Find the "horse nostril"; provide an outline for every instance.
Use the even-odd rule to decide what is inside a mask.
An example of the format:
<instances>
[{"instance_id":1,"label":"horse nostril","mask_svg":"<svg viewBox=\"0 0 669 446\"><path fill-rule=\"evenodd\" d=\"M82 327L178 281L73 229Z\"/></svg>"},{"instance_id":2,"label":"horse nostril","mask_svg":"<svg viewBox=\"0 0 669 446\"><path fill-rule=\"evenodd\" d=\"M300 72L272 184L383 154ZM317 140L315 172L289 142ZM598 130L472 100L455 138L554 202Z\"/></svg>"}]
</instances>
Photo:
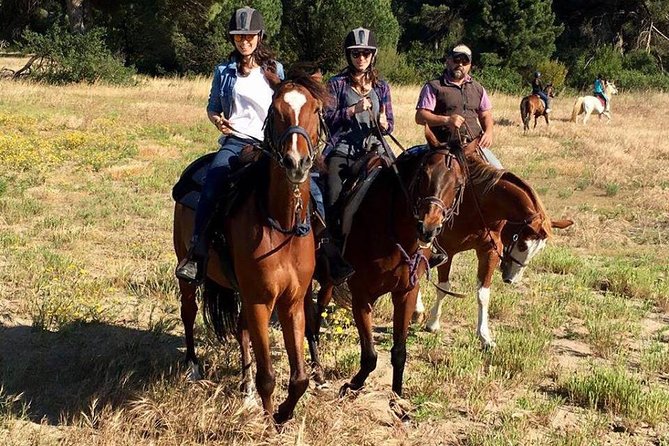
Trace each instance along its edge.
<instances>
[{"instance_id":1,"label":"horse nostril","mask_svg":"<svg viewBox=\"0 0 669 446\"><path fill-rule=\"evenodd\" d=\"M283 163L286 169L291 170L293 170L297 168L297 164L292 156L288 155L287 155L283 157Z\"/></svg>"},{"instance_id":2,"label":"horse nostril","mask_svg":"<svg viewBox=\"0 0 669 446\"><path fill-rule=\"evenodd\" d=\"M512 283L511 279L506 278L502 280L505 282L503 283L510 284Z\"/></svg>"}]
</instances>

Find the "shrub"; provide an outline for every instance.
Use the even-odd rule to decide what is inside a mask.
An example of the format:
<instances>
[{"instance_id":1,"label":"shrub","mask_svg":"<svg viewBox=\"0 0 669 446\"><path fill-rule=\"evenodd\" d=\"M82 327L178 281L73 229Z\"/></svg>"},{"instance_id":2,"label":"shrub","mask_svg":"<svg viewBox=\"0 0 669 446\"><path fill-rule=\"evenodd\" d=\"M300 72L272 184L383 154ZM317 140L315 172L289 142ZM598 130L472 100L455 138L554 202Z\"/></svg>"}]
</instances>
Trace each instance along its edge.
<instances>
[{"instance_id":1,"label":"shrub","mask_svg":"<svg viewBox=\"0 0 669 446\"><path fill-rule=\"evenodd\" d=\"M418 70L408 64L407 57L403 54L398 53L393 49L381 48L379 51L378 68L381 74L386 80L392 84L408 85L421 83L427 80L420 77Z\"/></svg>"},{"instance_id":2,"label":"shrub","mask_svg":"<svg viewBox=\"0 0 669 446\"><path fill-rule=\"evenodd\" d=\"M135 72L133 68L125 67L122 59L112 54L104 43L105 31L99 28L93 29L83 34L71 33L61 26L54 26L44 35L29 31L24 32L23 36L25 40L23 50L35 54L38 58L30 76L41 81L56 84L83 82L93 83L99 81L115 84L124 84L131 83Z\"/></svg>"},{"instance_id":3,"label":"shrub","mask_svg":"<svg viewBox=\"0 0 669 446\"><path fill-rule=\"evenodd\" d=\"M483 68L474 70L472 74L486 89L489 92L498 91L510 94L521 95L527 92L529 85L523 79L521 75L514 70L509 68L493 66L487 66Z\"/></svg>"},{"instance_id":4,"label":"shrub","mask_svg":"<svg viewBox=\"0 0 669 446\"><path fill-rule=\"evenodd\" d=\"M552 82L555 91L559 91L564 85L567 74L567 66L556 60L552 61L545 61L537 65L538 72L540 71L545 82Z\"/></svg>"}]
</instances>

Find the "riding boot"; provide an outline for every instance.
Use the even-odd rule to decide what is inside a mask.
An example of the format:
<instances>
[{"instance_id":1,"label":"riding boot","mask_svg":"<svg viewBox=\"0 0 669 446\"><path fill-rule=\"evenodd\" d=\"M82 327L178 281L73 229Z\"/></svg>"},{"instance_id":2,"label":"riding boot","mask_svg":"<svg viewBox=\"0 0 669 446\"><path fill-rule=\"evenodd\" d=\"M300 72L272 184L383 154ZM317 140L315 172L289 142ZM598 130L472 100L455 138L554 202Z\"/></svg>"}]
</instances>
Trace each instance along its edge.
<instances>
[{"instance_id":1,"label":"riding boot","mask_svg":"<svg viewBox=\"0 0 669 446\"><path fill-rule=\"evenodd\" d=\"M339 285L343 283L354 274L355 270L343 257L339 248L329 233L328 229L324 229L320 235L319 246L317 250L317 256L316 277L322 284L324 280L331 282L335 285Z\"/></svg>"},{"instance_id":2,"label":"riding boot","mask_svg":"<svg viewBox=\"0 0 669 446\"><path fill-rule=\"evenodd\" d=\"M431 269L439 266L446 262L448 259L448 255L444 253L438 252L437 252L433 250L429 259L428 262L429 269Z\"/></svg>"},{"instance_id":3,"label":"riding boot","mask_svg":"<svg viewBox=\"0 0 669 446\"><path fill-rule=\"evenodd\" d=\"M181 279L192 285L200 285L204 279L208 257L208 242L207 237L202 234L194 234L191 242L191 246L186 257L180 262L175 271L177 278Z\"/></svg>"}]
</instances>

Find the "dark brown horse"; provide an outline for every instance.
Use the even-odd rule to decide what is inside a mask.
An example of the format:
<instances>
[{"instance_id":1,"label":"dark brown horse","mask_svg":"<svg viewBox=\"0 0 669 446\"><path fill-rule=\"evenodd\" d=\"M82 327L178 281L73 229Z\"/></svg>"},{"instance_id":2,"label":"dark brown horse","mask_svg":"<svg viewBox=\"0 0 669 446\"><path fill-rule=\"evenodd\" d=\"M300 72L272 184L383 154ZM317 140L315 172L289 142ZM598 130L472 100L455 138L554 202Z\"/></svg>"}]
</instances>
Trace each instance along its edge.
<instances>
[{"instance_id":1,"label":"dark brown horse","mask_svg":"<svg viewBox=\"0 0 669 446\"><path fill-rule=\"evenodd\" d=\"M530 127L530 119L534 117L534 128L536 128L538 118L543 116L548 127L549 123L549 115L546 111L546 108L543 100L536 94L532 94L521 99L520 107L521 119L522 120L525 133ZM553 97L553 86L549 82L544 89L544 93L549 97Z\"/></svg>"},{"instance_id":2,"label":"dark brown horse","mask_svg":"<svg viewBox=\"0 0 669 446\"><path fill-rule=\"evenodd\" d=\"M381 295L391 292L393 305L393 346L391 350L393 370L393 390L400 396L402 392L403 376L406 359L406 338L419 287L417 283L426 270L430 244L452 218L460 201L464 181L460 164L450 152L445 150L433 150L420 154L404 155L397 160L398 176L388 167L375 179L356 213L346 240L344 256L354 267L356 272L348 281L351 294L353 316L359 333L361 350L360 370L340 391L341 395L349 389L360 390L368 376L376 367L377 357L372 336L372 312L374 304ZM322 284L318 299L319 315L331 300L333 287L329 284ZM318 317L316 327L312 332L318 334Z\"/></svg>"},{"instance_id":3,"label":"dark brown horse","mask_svg":"<svg viewBox=\"0 0 669 446\"><path fill-rule=\"evenodd\" d=\"M530 185L509 171L497 169L486 164L476 153L476 140L466 147L469 178L459 213L454 220L452 226L445 228L437 240L448 254L449 260L439 267L439 287L436 300L426 324L427 331L438 331L443 298L450 289L449 277L453 258L457 253L474 249L478 259L477 277L478 281L477 297L479 306L477 333L483 348L489 348L494 346L488 325L488 307L493 273L501 263L504 283L517 283L521 278L525 268L533 257L544 247L554 228L566 228L574 223L570 220L550 221L539 197ZM434 139L427 138L431 145L440 146ZM419 299L417 309L420 313L423 307ZM414 319L421 319L415 314Z\"/></svg>"},{"instance_id":4,"label":"dark brown horse","mask_svg":"<svg viewBox=\"0 0 669 446\"><path fill-rule=\"evenodd\" d=\"M239 293L233 292L230 275L224 273L224 264L217 250L211 249L204 295L204 303L215 326L221 326L222 312L238 294L241 298L241 312L237 337L242 351L242 391L247 395L252 393L250 341L258 364L255 383L266 413L273 414L272 394L275 386L275 374L271 362L268 334L270 315L276 305L291 369L287 399L280 405L274 419L278 424L291 418L296 404L307 388L308 376L305 370L303 342L305 328L304 299L311 282L315 260L313 231L309 227L308 208L310 189L309 174L322 128L320 113L327 94L323 86L306 75L275 86L274 98L266 124L264 151L269 158L254 179L255 187L245 200L226 218L219 230L225 238ZM199 377L199 369L193 341L193 324L197 312L196 287L179 280L181 295L181 313L186 335L186 359L195 378ZM175 250L179 261L187 254L195 213L178 203L175 208L174 235Z\"/></svg>"}]
</instances>

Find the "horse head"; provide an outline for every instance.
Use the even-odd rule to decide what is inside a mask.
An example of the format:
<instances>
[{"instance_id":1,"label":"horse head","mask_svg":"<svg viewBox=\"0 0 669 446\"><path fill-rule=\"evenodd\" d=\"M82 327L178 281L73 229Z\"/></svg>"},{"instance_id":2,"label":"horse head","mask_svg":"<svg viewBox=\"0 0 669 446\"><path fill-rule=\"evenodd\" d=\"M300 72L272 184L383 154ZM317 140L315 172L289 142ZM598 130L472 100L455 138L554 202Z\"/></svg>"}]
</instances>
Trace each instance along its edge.
<instances>
[{"instance_id":1,"label":"horse head","mask_svg":"<svg viewBox=\"0 0 669 446\"><path fill-rule=\"evenodd\" d=\"M618 94L618 91L613 81L606 81L605 88L606 95L610 97L612 95Z\"/></svg>"},{"instance_id":2,"label":"horse head","mask_svg":"<svg viewBox=\"0 0 669 446\"><path fill-rule=\"evenodd\" d=\"M464 179L461 166L455 156L448 150L440 150L428 149L423 156L418 169L415 173L409 189L410 199L415 203L414 210L414 217L417 222L417 233L420 248L427 248L442 231L444 225L450 221L457 212L464 188Z\"/></svg>"},{"instance_id":3,"label":"horse head","mask_svg":"<svg viewBox=\"0 0 669 446\"><path fill-rule=\"evenodd\" d=\"M510 181L521 189L522 193L527 194L527 199L520 200L528 202L525 219L519 221L507 220L501 232L501 240L504 247L501 262L502 277L505 283L515 283L521 280L526 266L546 245L547 239L552 235L552 228L563 229L572 225L573 221L567 219L551 221L548 217L541 201L532 188L522 180L511 173L506 171L504 178Z\"/></svg>"},{"instance_id":4,"label":"horse head","mask_svg":"<svg viewBox=\"0 0 669 446\"><path fill-rule=\"evenodd\" d=\"M318 148L322 133L326 131L322 116L323 104L328 100L328 94L324 86L317 81L317 76L304 73L294 75L288 80L276 86L272 104L265 129L265 139L268 143L273 157L285 170L289 181L295 184L302 183L307 180Z\"/></svg>"},{"instance_id":5,"label":"horse head","mask_svg":"<svg viewBox=\"0 0 669 446\"><path fill-rule=\"evenodd\" d=\"M554 87L552 83L549 83L545 86L544 91L548 97L554 97Z\"/></svg>"}]
</instances>

